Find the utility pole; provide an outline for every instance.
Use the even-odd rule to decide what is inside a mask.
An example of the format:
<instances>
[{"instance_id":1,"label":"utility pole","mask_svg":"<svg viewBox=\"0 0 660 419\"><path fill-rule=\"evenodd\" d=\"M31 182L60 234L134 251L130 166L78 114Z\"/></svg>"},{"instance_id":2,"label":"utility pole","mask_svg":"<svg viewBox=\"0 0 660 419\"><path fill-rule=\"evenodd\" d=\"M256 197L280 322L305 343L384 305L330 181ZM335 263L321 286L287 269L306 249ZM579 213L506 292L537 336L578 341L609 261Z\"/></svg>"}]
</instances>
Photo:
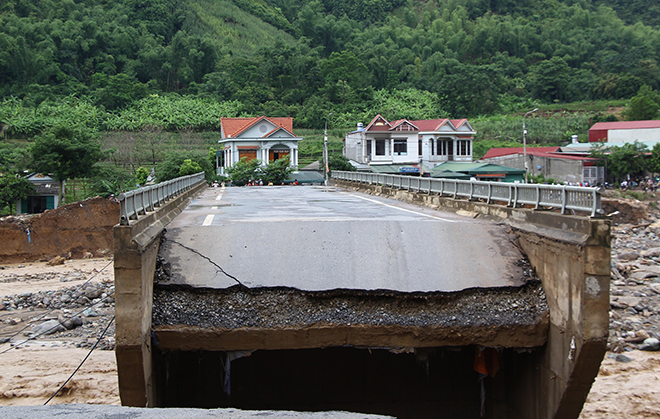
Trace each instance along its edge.
<instances>
[{"instance_id":1,"label":"utility pole","mask_svg":"<svg viewBox=\"0 0 660 419\"><path fill-rule=\"evenodd\" d=\"M523 117L523 148L524 162L525 176L524 183L528 183L528 165L527 161L526 142L526 136L527 132L525 124L525 117L530 114L537 111L539 109L537 108L534 109L525 113Z\"/></svg>"},{"instance_id":2,"label":"utility pole","mask_svg":"<svg viewBox=\"0 0 660 419\"><path fill-rule=\"evenodd\" d=\"M328 154L328 145L327 130L327 126L328 118L332 115L331 111L325 119L324 138L323 158L324 162L324 185L328 187L328 176L329 168L328 159L329 161Z\"/></svg>"}]
</instances>

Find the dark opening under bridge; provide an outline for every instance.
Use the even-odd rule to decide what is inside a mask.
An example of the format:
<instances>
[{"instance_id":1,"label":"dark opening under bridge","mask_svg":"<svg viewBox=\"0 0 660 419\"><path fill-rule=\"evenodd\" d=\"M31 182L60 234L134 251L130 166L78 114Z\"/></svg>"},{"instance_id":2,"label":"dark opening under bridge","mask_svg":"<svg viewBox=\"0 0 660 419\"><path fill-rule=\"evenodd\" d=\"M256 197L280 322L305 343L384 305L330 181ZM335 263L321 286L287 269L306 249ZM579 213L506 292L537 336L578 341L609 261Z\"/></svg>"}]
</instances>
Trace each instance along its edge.
<instances>
[{"instance_id":1,"label":"dark opening under bridge","mask_svg":"<svg viewBox=\"0 0 660 419\"><path fill-rule=\"evenodd\" d=\"M520 208L498 195L493 199L478 196L484 182L472 182L470 196L461 197L467 186L455 183L453 193L431 190L396 179L370 181L333 179L332 187L299 186L211 188L191 177L166 199L167 192L139 191L122 197L122 224L115 227L115 269L117 325L117 356L122 404L136 406L181 406L318 411L338 410L412 417L577 418L605 352L608 329L610 251L609 221L597 217L599 204L583 196L598 200L597 190L587 188L551 194L570 203L569 193L581 194L579 206L587 215L564 215L539 201L530 208ZM525 192L516 195L525 204Z\"/></svg>"}]
</instances>

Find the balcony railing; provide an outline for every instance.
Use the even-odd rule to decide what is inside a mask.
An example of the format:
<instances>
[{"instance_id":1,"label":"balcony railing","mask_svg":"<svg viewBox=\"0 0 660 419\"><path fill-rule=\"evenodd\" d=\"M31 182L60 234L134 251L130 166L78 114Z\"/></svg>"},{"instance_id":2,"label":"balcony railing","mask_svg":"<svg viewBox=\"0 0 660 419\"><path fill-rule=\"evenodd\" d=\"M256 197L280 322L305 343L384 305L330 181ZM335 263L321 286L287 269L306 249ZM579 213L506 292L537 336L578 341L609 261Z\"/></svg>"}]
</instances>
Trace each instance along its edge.
<instances>
[{"instance_id":1,"label":"balcony railing","mask_svg":"<svg viewBox=\"0 0 660 419\"><path fill-rule=\"evenodd\" d=\"M118 196L120 207L120 225L129 225L129 220L133 219L137 219L139 215L144 215L148 211L154 211L156 207L159 207L167 201L177 196L181 193L195 186L201 182L205 182L204 171L196 174L185 176L123 193Z\"/></svg>"},{"instance_id":2,"label":"balcony railing","mask_svg":"<svg viewBox=\"0 0 660 419\"><path fill-rule=\"evenodd\" d=\"M556 208L561 210L561 214L565 214L568 210L588 212L592 218L602 214L600 189L595 187L586 187L496 182L488 182L468 180L443 179L359 172L332 171L332 178L342 180L370 184L380 185L417 192L433 193L454 198L467 198L471 200L482 200L487 203L500 202L515 208L524 205L533 205L534 209L545 208Z\"/></svg>"}]
</instances>

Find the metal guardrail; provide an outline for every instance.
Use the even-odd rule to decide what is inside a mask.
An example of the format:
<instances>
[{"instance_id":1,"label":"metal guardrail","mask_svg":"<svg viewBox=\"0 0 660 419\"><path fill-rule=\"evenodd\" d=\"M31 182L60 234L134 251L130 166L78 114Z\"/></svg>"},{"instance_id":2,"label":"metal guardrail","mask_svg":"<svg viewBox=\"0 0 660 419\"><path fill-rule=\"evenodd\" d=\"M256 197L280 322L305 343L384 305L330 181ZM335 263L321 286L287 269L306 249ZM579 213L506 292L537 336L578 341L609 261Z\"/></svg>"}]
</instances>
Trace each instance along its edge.
<instances>
[{"instance_id":1,"label":"metal guardrail","mask_svg":"<svg viewBox=\"0 0 660 419\"><path fill-rule=\"evenodd\" d=\"M139 215L144 215L148 211L153 211L167 201L205 180L204 171L196 174L185 176L123 193L117 197L120 204L120 225L129 225L129 220L133 219L137 219Z\"/></svg>"},{"instance_id":2,"label":"metal guardrail","mask_svg":"<svg viewBox=\"0 0 660 419\"><path fill-rule=\"evenodd\" d=\"M332 171L332 178L362 183L383 185L395 188L450 196L454 198L482 199L489 203L494 201L505 202L509 206L515 207L526 204L533 205L536 210L542 207L560 208L563 215L567 210L584 211L590 213L592 217L602 215L600 188L571 186L512 183L430 178L384 174L338 171Z\"/></svg>"}]
</instances>

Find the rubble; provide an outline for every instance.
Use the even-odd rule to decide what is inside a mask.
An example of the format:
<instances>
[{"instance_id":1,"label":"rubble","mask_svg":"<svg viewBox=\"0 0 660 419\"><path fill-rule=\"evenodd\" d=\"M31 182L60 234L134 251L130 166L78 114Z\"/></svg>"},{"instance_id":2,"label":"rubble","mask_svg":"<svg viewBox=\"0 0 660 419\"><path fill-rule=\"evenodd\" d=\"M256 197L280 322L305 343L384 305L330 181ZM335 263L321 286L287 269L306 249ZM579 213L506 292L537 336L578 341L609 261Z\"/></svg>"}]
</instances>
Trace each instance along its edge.
<instances>
[{"instance_id":1,"label":"rubble","mask_svg":"<svg viewBox=\"0 0 660 419\"><path fill-rule=\"evenodd\" d=\"M660 214L655 205L642 205L638 202L636 206L635 217L614 217L612 224L612 251L610 301L610 334L608 342L608 350L618 353L639 349L646 350L660 350L653 342L660 338L660 235ZM646 208L643 213L639 208Z\"/></svg>"},{"instance_id":2,"label":"rubble","mask_svg":"<svg viewBox=\"0 0 660 419\"><path fill-rule=\"evenodd\" d=\"M16 344L22 344L26 339L54 339L67 341L77 347L91 347L100 335L114 314L114 282L95 282L91 281L82 285L53 290L45 290L33 293L28 292L0 297L0 322L3 326L0 339L9 339ZM78 281L92 278L96 272L74 272L66 274L54 272L34 274L16 272L0 277L0 282L13 282L28 281L33 283L45 280L57 279L61 282ZM99 345L100 349L114 350L114 328L112 327Z\"/></svg>"}]
</instances>

